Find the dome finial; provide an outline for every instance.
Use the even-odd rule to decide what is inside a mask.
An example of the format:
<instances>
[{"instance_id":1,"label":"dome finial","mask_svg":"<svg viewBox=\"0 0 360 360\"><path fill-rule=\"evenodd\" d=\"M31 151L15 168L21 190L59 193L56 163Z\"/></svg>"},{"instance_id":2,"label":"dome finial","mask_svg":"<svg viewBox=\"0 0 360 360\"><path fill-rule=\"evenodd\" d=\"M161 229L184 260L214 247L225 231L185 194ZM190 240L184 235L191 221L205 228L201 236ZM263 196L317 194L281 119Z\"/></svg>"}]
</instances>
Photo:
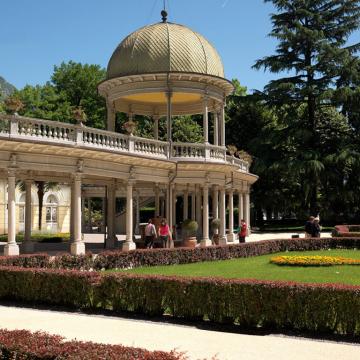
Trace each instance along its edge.
<instances>
[{"instance_id":1,"label":"dome finial","mask_svg":"<svg viewBox=\"0 0 360 360\"><path fill-rule=\"evenodd\" d=\"M162 20L163 23L166 23L167 22L167 18L168 14L166 10L166 0L164 0L164 4L163 9L161 12Z\"/></svg>"},{"instance_id":2,"label":"dome finial","mask_svg":"<svg viewBox=\"0 0 360 360\"><path fill-rule=\"evenodd\" d=\"M166 11L167 10L162 10L161 13L162 18L162 22L165 23L167 22L167 18L168 14Z\"/></svg>"}]
</instances>

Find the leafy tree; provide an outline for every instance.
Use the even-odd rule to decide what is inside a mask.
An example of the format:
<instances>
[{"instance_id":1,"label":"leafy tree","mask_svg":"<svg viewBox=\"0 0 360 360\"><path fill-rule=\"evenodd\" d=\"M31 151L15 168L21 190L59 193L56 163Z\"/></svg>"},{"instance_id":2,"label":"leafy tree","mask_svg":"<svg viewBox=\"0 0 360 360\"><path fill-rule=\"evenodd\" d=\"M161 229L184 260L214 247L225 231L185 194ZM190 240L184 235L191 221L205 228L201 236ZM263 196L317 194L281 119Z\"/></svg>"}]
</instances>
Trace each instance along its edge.
<instances>
[{"instance_id":1,"label":"leafy tree","mask_svg":"<svg viewBox=\"0 0 360 360\"><path fill-rule=\"evenodd\" d=\"M320 0L264 0L268 2L272 2L278 12L272 16L273 29L270 35L279 41L275 55L268 56L255 62L255 69L263 68L275 73L281 73L286 72L288 76L271 81L264 89L269 103L279 106L286 104L297 107L306 104L303 118L298 131L304 133L302 148L308 158L302 159L300 155L297 160L304 160L300 166L313 181L309 196L309 205L311 212L315 214L319 211L319 197L320 177L322 169L318 158L320 142L317 132L317 112L321 111L321 107L329 103L333 98L334 88L339 80L344 74L343 68L351 62L357 62L356 53L360 48L360 44L347 45L348 36L359 27L360 15L359 0L334 0L330 1ZM353 77L356 65L348 69L350 73L346 77Z\"/></svg>"},{"instance_id":2,"label":"leafy tree","mask_svg":"<svg viewBox=\"0 0 360 360\"><path fill-rule=\"evenodd\" d=\"M101 128L105 128L106 110L104 99L97 94L97 84L105 78L105 70L96 65L81 64L70 61L54 67L54 72L51 78L51 81L42 86L32 86L28 85L15 93L25 105L19 114L27 116L66 122L73 122L73 118L72 113L73 109L79 106L83 107L88 119L86 125L92 127Z\"/></svg>"}]
</instances>

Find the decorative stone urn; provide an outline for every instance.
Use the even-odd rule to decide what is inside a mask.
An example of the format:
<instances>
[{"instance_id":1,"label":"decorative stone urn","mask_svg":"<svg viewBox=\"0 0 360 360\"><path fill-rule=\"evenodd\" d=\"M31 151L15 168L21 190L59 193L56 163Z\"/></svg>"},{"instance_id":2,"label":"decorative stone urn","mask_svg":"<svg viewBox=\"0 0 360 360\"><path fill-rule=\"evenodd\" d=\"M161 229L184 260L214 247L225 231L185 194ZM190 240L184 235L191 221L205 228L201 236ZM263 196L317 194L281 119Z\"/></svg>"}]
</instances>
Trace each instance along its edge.
<instances>
[{"instance_id":1,"label":"decorative stone urn","mask_svg":"<svg viewBox=\"0 0 360 360\"><path fill-rule=\"evenodd\" d=\"M9 96L11 97L6 98L4 102L5 104L5 108L9 113L14 114L15 114L24 107L24 105L21 101L21 100L15 97Z\"/></svg>"},{"instance_id":2,"label":"decorative stone urn","mask_svg":"<svg viewBox=\"0 0 360 360\"><path fill-rule=\"evenodd\" d=\"M195 248L197 244L197 240L196 235L198 228L198 224L195 220L186 219L183 223L182 227L183 231L183 236L184 240L183 241L183 246L191 248Z\"/></svg>"},{"instance_id":3,"label":"decorative stone urn","mask_svg":"<svg viewBox=\"0 0 360 360\"><path fill-rule=\"evenodd\" d=\"M127 133L127 134L132 136L134 133L136 129L136 123L134 121L130 120L126 122L123 125L123 127Z\"/></svg>"},{"instance_id":4,"label":"decorative stone urn","mask_svg":"<svg viewBox=\"0 0 360 360\"><path fill-rule=\"evenodd\" d=\"M237 151L237 147L234 145L228 145L227 148L227 150L231 156L235 156L234 155Z\"/></svg>"},{"instance_id":5,"label":"decorative stone urn","mask_svg":"<svg viewBox=\"0 0 360 360\"><path fill-rule=\"evenodd\" d=\"M85 121L86 123L87 118L86 114L82 108L81 105L73 110L73 118L76 120L77 124L82 125Z\"/></svg>"},{"instance_id":6,"label":"decorative stone urn","mask_svg":"<svg viewBox=\"0 0 360 360\"><path fill-rule=\"evenodd\" d=\"M242 160L246 162L247 162L250 166L253 160L252 156L250 154L243 150L240 150L236 152L236 155Z\"/></svg>"}]
</instances>

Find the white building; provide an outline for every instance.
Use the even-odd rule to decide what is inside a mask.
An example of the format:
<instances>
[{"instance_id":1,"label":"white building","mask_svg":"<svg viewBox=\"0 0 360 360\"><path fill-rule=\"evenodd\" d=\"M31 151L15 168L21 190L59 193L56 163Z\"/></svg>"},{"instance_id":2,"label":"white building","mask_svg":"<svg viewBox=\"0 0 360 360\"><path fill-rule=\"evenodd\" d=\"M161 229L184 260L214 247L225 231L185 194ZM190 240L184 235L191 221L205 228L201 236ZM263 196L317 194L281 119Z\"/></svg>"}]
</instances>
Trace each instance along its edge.
<instances>
[{"instance_id":1,"label":"white building","mask_svg":"<svg viewBox=\"0 0 360 360\"><path fill-rule=\"evenodd\" d=\"M98 85L99 93L106 99L108 112L106 131L75 125L11 115L1 115L0 152L0 164L1 176L7 183L8 207L7 211L8 241L4 251L7 255L19 253L19 248L15 241L16 225L16 199L15 182L22 179L27 185L25 199L25 232L26 248L31 251L32 205L35 201L31 184L35 181L51 181L71 185L71 212L70 229L72 236L71 253L82 254L86 251L82 236L82 190L91 185L88 196L97 191L97 196L106 196L107 230L106 248L115 247L115 197L126 197L126 242L122 245L123 250L135 249L133 234L134 222L133 213L134 199L154 197L157 215L161 214L161 204L171 227L176 217L176 197L183 197L185 206L182 217L196 219L201 227L201 246L209 246L209 214L221 220L220 235L221 243L235 242L236 238L232 232L234 221L234 198L239 205L239 217L250 223L250 187L258 178L249 172L249 162L226 154L225 123L226 96L233 91L233 84L225 79L223 65L215 48L201 35L184 26L167 22L166 13L162 12L163 21L140 29L126 37L115 50L109 61L106 80ZM203 114L203 143L177 143L172 140L172 116ZM154 122L153 139L138 138L131 134L132 120L135 114L151 116ZM116 112L127 113L129 120L129 135L114 133ZM159 141L158 136L159 118L167 118L167 141ZM229 223L226 225L226 206L230 210ZM209 138L209 126L214 129L214 138ZM209 210L209 197L213 199ZM226 227L231 231L226 234Z\"/></svg>"}]
</instances>

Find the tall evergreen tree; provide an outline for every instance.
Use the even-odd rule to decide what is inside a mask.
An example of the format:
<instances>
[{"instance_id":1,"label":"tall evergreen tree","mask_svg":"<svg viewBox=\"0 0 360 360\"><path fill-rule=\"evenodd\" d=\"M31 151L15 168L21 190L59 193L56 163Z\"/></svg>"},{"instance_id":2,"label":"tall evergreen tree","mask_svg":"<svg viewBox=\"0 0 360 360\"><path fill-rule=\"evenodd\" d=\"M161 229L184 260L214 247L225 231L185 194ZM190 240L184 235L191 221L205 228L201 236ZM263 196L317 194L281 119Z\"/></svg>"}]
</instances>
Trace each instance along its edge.
<instances>
[{"instance_id":1,"label":"tall evergreen tree","mask_svg":"<svg viewBox=\"0 0 360 360\"><path fill-rule=\"evenodd\" d=\"M318 202L319 198L320 178L323 166L319 160L319 152L320 142L317 129L317 114L322 106L327 106L333 99L335 89L341 77L343 86L347 85L345 77L355 77L356 66L347 69L348 73L344 73L344 68L350 63L358 63L357 53L360 49L360 43L347 45L348 37L359 27L360 19L360 0L265 0L265 2L272 2L278 12L271 17L273 26L270 36L276 38L279 42L275 54L256 61L254 68L263 68L275 73L286 73L287 76L271 81L264 89L269 103L281 106L285 104L297 107L302 104L306 104L306 111L301 123L303 138L302 152L308 152L307 160L302 165L307 166L306 173L313 181L313 186L310 191L309 200L310 211L315 214L319 209Z\"/></svg>"}]
</instances>

